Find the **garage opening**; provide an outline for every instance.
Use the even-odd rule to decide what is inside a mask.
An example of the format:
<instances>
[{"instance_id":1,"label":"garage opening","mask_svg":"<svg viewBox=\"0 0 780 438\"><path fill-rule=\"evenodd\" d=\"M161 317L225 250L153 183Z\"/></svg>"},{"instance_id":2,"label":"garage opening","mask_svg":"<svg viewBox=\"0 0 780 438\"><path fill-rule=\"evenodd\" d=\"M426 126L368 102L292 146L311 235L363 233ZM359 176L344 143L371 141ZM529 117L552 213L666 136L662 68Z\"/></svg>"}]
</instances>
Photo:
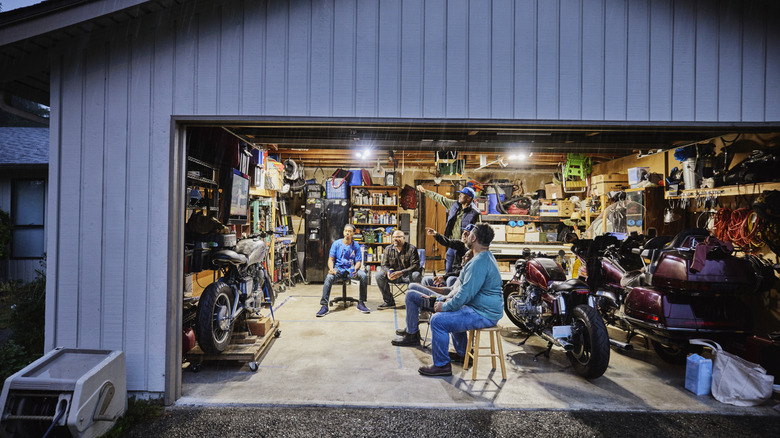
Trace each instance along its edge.
<instances>
[{"instance_id":1,"label":"garage opening","mask_svg":"<svg viewBox=\"0 0 780 438\"><path fill-rule=\"evenodd\" d=\"M550 357L534 361L534 356L546 348L546 341L532 337L522 347L518 345L527 335L506 316L500 322L511 378L502 384L500 369L479 369L482 384L468 383L465 370L447 387L417 377L417 367L430 363L430 334L426 333L418 348L402 349L389 343L406 325L403 291L396 295L395 307L379 309L386 301L375 280L396 229L420 252L422 276L445 277L448 250L425 230L445 231L448 211L428 192L455 199L465 187L473 189L480 222L490 223L496 236L491 247L505 284L513 279L516 261L526 249L550 256L565 269L567 278L578 277L576 262L566 235L589 236L608 232L673 234L685 228L708 227L713 206L695 205L696 191L722 190L724 201L737 192L716 178L757 151L773 148L778 136L765 127L726 128L717 126L553 125L471 121L341 120L266 119L240 122L214 120L185 122L186 182L184 220L182 398L185 402L302 404L321 403L462 405L466 403L506 403L513 406L553 406L564 396L541 390L535 402L522 395L523 384L577 387L578 378L562 349L552 349ZM329 303L344 292L348 298L360 299L357 284L331 286L326 316L319 316L331 245L341 239L346 225L351 223L368 283L365 314L349 301ZM627 367L655 384L660 376L641 370L646 363L666 363L655 351L643 347L628 357L612 355L611 367ZM605 216L604 210L627 199L642 208L626 212L621 223ZM699 166L686 170L681 150L692 150ZM750 189L752 195L775 186L764 180ZM663 407L670 401L659 398L651 402ZM775 325L770 316L758 324ZM251 241L247 248L238 248L242 241ZM672 377L674 367L661 371ZM593 394L581 392L582 402Z\"/></svg>"}]
</instances>

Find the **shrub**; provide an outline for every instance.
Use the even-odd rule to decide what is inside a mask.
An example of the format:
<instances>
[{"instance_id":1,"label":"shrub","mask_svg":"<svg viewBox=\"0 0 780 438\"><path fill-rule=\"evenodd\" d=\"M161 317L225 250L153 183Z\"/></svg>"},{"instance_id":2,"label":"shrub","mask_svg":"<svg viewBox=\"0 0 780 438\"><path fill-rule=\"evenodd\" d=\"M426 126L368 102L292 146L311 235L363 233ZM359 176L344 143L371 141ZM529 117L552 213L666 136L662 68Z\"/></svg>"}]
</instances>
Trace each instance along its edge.
<instances>
[{"instance_id":1,"label":"shrub","mask_svg":"<svg viewBox=\"0 0 780 438\"><path fill-rule=\"evenodd\" d=\"M17 280L0 284L0 293L3 297L4 303L10 304L11 309L7 320L8 326L12 331L10 338L0 349L0 379L4 380L11 375L36 359L43 355L44 342L45 308L45 294L46 284L45 277L42 271L38 271L35 279L27 284Z\"/></svg>"}]
</instances>

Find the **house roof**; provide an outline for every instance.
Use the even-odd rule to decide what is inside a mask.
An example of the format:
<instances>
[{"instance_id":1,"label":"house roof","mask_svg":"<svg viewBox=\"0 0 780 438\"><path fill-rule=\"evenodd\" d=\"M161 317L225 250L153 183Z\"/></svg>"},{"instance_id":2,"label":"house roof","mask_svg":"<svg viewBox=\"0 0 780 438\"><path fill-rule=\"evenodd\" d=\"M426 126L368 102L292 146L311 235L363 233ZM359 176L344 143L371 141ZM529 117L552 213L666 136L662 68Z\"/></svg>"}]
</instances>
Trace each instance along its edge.
<instances>
[{"instance_id":1,"label":"house roof","mask_svg":"<svg viewBox=\"0 0 780 438\"><path fill-rule=\"evenodd\" d=\"M48 0L30 6L0 13L0 77L3 83L2 88L14 95L45 105L49 105L50 61L48 51L60 43L102 28L108 28L133 19L165 9L171 5L189 0Z\"/></svg>"},{"instance_id":2,"label":"house roof","mask_svg":"<svg viewBox=\"0 0 780 438\"><path fill-rule=\"evenodd\" d=\"M15 165L47 165L49 161L49 128L17 127L0 127L0 166Z\"/></svg>"}]
</instances>

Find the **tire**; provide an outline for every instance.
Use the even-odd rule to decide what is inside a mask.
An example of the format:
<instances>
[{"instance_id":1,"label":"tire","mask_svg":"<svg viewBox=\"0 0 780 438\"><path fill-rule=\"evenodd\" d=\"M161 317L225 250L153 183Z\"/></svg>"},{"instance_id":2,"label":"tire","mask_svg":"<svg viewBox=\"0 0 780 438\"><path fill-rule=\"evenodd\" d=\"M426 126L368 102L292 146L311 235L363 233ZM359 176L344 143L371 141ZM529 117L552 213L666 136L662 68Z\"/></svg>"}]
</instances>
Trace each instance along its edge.
<instances>
[{"instance_id":1,"label":"tire","mask_svg":"<svg viewBox=\"0 0 780 438\"><path fill-rule=\"evenodd\" d=\"M580 304L572 310L572 342L574 349L566 353L576 372L587 379L594 379L603 375L608 366L610 355L610 347L607 329L600 315L594 308Z\"/></svg>"},{"instance_id":2,"label":"tire","mask_svg":"<svg viewBox=\"0 0 780 438\"><path fill-rule=\"evenodd\" d=\"M510 310L510 296L514 295L516 296L520 294L519 286L515 285L508 285L504 289L503 295L504 297L504 310L506 315L510 320L514 324L518 327L524 330L527 330L527 328L523 322L515 317Z\"/></svg>"},{"instance_id":3,"label":"tire","mask_svg":"<svg viewBox=\"0 0 780 438\"><path fill-rule=\"evenodd\" d=\"M208 285L199 299L197 322L197 341L202 351L206 354L214 355L219 354L225 350L230 342L234 324L229 320L229 316L232 311L232 290L226 283L219 281Z\"/></svg>"},{"instance_id":4,"label":"tire","mask_svg":"<svg viewBox=\"0 0 780 438\"><path fill-rule=\"evenodd\" d=\"M688 350L686 347L678 345L665 345L657 341L653 340L651 342L654 350L659 357L666 362L677 365L685 363L687 358Z\"/></svg>"}]
</instances>

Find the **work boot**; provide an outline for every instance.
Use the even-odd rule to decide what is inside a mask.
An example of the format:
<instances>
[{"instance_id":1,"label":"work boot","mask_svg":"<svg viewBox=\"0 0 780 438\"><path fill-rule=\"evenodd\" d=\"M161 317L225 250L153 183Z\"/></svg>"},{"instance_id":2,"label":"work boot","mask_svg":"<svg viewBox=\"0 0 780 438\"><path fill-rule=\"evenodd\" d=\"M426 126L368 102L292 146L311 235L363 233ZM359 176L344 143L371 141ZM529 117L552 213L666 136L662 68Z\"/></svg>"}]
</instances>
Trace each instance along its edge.
<instances>
[{"instance_id":1,"label":"work boot","mask_svg":"<svg viewBox=\"0 0 780 438\"><path fill-rule=\"evenodd\" d=\"M424 376L452 376L451 365L452 364L448 363L445 365L440 367L435 365L433 365L426 367L420 367L418 370L419 373Z\"/></svg>"},{"instance_id":2,"label":"work boot","mask_svg":"<svg viewBox=\"0 0 780 438\"><path fill-rule=\"evenodd\" d=\"M397 346L419 346L421 340L419 331L416 333L407 333L401 336L397 336L394 340L391 341L391 344Z\"/></svg>"}]
</instances>

